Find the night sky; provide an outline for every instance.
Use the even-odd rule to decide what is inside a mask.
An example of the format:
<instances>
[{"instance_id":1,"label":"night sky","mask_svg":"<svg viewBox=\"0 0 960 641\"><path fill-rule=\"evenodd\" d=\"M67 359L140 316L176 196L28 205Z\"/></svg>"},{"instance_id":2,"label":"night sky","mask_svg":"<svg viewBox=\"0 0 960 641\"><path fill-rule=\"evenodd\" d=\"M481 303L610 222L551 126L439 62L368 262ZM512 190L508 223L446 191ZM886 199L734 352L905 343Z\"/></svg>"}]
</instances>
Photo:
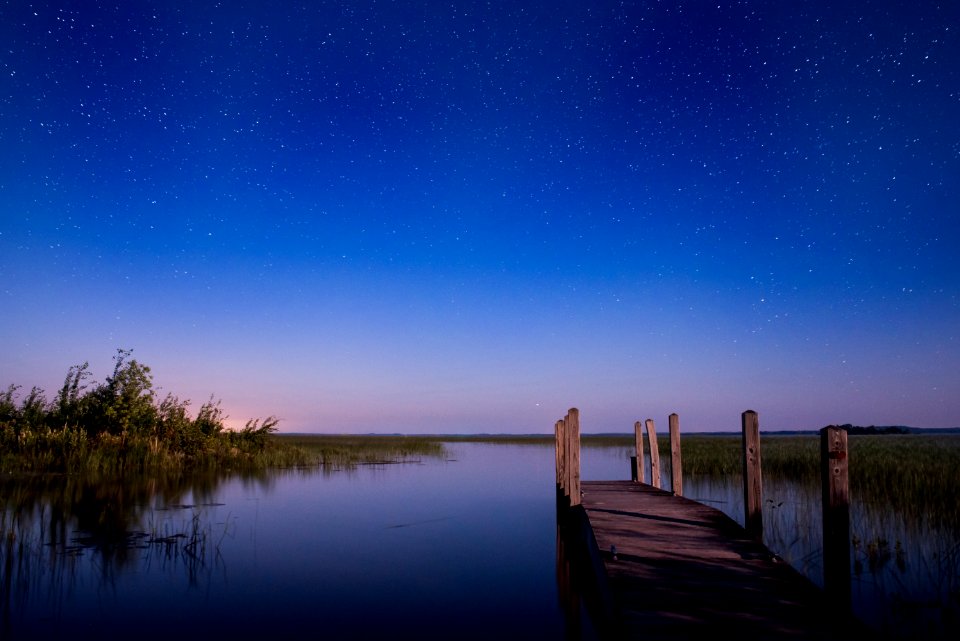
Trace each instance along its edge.
<instances>
[{"instance_id":1,"label":"night sky","mask_svg":"<svg viewBox=\"0 0 960 641\"><path fill-rule=\"evenodd\" d=\"M569 407L579 407L583 432L632 431L633 421L679 413L682 431L739 430L742 410L757 410L762 429L814 429L834 423L943 427L960 425L960 10L957 2L677 2L201 1L11 2L0 6L0 385L41 386L52 400L70 366L88 361L97 382L110 375L118 348L151 367L161 398L168 392L199 405L214 396L234 423L276 414L282 431L375 432L550 432Z\"/></svg>"}]
</instances>

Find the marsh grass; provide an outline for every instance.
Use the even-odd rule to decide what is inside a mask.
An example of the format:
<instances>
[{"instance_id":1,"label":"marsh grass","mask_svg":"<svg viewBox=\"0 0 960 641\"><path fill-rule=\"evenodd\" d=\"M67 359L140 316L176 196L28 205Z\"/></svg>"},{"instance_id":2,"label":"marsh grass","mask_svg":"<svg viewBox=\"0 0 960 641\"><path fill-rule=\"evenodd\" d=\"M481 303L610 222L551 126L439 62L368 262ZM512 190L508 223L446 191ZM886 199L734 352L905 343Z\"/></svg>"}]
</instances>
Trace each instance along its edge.
<instances>
[{"instance_id":1,"label":"marsh grass","mask_svg":"<svg viewBox=\"0 0 960 641\"><path fill-rule=\"evenodd\" d=\"M274 434L270 440L275 447L271 465L277 467L301 467L318 466L338 468L347 468L359 465L414 462L424 458L442 458L448 456L441 440L427 437L392 435L339 435L317 434Z\"/></svg>"},{"instance_id":2,"label":"marsh grass","mask_svg":"<svg viewBox=\"0 0 960 641\"><path fill-rule=\"evenodd\" d=\"M476 434L472 435L432 435L424 437L445 442L459 442L505 444L511 445L554 446L555 438L552 434ZM631 436L616 434L581 434L581 443L583 447L612 447L631 446L633 441Z\"/></svg>"},{"instance_id":3,"label":"marsh grass","mask_svg":"<svg viewBox=\"0 0 960 641\"><path fill-rule=\"evenodd\" d=\"M893 511L926 527L945 527L960 533L960 502L956 501L960 487L960 434L939 434L877 435L849 435L848 442L851 501L859 501L878 510ZM819 434L794 436L769 435L761 437L762 474L820 486ZM696 438L692 437L683 441L683 465L686 474L688 462L708 468L716 464L697 463L700 457L705 461L720 457L728 467L734 457L739 471L739 438L731 439L736 455L731 455L729 443L713 443L699 451Z\"/></svg>"},{"instance_id":4,"label":"marsh grass","mask_svg":"<svg viewBox=\"0 0 960 641\"><path fill-rule=\"evenodd\" d=\"M960 488L960 434L918 434L912 435L869 436L849 436L851 492L868 502L883 505L927 526L946 527L960 532L960 502L956 499Z\"/></svg>"},{"instance_id":5,"label":"marsh grass","mask_svg":"<svg viewBox=\"0 0 960 641\"><path fill-rule=\"evenodd\" d=\"M542 446L546 445L553 446L555 436L543 434L517 435L505 434L469 434L465 435L451 434L440 434L438 435L425 435L419 438L440 442L458 443L485 443L511 445L529 445Z\"/></svg>"},{"instance_id":6,"label":"marsh grass","mask_svg":"<svg viewBox=\"0 0 960 641\"><path fill-rule=\"evenodd\" d=\"M881 510L892 510L910 519L932 527L946 527L960 533L960 502L956 499L960 490L960 434L952 433L924 434L851 434L848 438L851 499ZM761 460L764 479L782 479L820 487L819 432L798 435L761 434ZM739 484L742 473L742 446L740 434L681 434L681 450L684 476L720 478ZM477 435L439 438L454 441L553 446L553 435ZM582 434L582 447L620 447L632 452L633 434ZM658 434L657 439L662 471L670 478L669 435ZM649 450L644 436L647 455Z\"/></svg>"}]
</instances>

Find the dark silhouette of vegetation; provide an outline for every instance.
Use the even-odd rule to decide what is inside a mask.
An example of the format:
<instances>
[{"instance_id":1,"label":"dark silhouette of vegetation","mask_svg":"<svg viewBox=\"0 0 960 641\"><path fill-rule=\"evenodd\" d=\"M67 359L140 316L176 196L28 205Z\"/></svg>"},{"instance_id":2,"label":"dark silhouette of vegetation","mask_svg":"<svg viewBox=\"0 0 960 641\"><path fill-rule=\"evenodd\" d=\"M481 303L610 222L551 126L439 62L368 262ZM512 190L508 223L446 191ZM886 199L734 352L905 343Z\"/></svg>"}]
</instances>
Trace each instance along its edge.
<instances>
[{"instance_id":1,"label":"dark silhouette of vegetation","mask_svg":"<svg viewBox=\"0 0 960 641\"><path fill-rule=\"evenodd\" d=\"M114 359L114 372L101 384L92 383L88 362L71 367L55 399L48 402L42 389L34 387L23 398L19 397L20 386L11 384L0 396L0 472L75 472L79 471L120 472L157 468L261 466L276 459L271 450L281 447L268 438L278 426L278 418L252 419L240 430L227 429L219 401L212 397L191 417L189 400L183 401L171 394L158 401L149 367L131 358L132 351L119 349Z\"/></svg>"},{"instance_id":2,"label":"dark silhouette of vegetation","mask_svg":"<svg viewBox=\"0 0 960 641\"><path fill-rule=\"evenodd\" d=\"M857 426L849 424L839 425L851 435L875 435L898 434L907 434L911 432L908 428L901 426Z\"/></svg>"}]
</instances>

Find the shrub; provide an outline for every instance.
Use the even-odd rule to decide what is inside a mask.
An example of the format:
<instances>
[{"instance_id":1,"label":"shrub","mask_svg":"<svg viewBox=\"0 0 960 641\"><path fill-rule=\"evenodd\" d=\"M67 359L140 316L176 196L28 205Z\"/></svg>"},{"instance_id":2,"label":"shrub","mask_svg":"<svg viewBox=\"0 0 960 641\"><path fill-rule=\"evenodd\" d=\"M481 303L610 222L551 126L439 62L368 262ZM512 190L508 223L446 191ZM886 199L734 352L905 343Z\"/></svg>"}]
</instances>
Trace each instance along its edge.
<instances>
[{"instance_id":1,"label":"shrub","mask_svg":"<svg viewBox=\"0 0 960 641\"><path fill-rule=\"evenodd\" d=\"M130 358L132 351L120 349L115 356L113 373L103 384L89 384L90 375L88 363L71 367L55 400L48 404L42 389L35 387L18 403L18 385L10 385L0 396L0 471L20 470L39 471L97 471L112 472L162 466L207 465L213 462L229 462L231 458L248 460L267 449L269 435L275 431L278 421L275 417L249 420L239 432L227 431L220 402L212 397L201 406L194 418L189 415L189 403L169 394L157 403L150 367Z\"/></svg>"}]
</instances>

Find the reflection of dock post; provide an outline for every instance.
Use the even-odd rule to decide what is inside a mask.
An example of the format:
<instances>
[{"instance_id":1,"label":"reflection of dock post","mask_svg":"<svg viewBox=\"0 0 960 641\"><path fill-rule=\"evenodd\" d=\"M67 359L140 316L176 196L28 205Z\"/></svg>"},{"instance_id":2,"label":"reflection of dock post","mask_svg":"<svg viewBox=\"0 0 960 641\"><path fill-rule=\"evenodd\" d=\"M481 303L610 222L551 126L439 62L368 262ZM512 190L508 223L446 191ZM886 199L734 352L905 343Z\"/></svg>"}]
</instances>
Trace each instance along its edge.
<instances>
[{"instance_id":1,"label":"reflection of dock post","mask_svg":"<svg viewBox=\"0 0 960 641\"><path fill-rule=\"evenodd\" d=\"M759 425L757 413L751 409L742 413L742 459L745 513L745 528L753 539L762 541L763 528L762 517L762 488Z\"/></svg>"},{"instance_id":2,"label":"reflection of dock post","mask_svg":"<svg viewBox=\"0 0 960 641\"><path fill-rule=\"evenodd\" d=\"M561 608L565 615L567 627L567 637L573 639L580 639L581 623L580 619L581 599L574 582L571 557L567 547L567 543L563 524L557 523L556 552L556 567L558 592Z\"/></svg>"},{"instance_id":3,"label":"reflection of dock post","mask_svg":"<svg viewBox=\"0 0 960 641\"><path fill-rule=\"evenodd\" d=\"M558 507L562 508L566 507L565 503L566 497L565 447L566 441L565 420L558 420L555 425L555 445L557 499Z\"/></svg>"},{"instance_id":4,"label":"reflection of dock post","mask_svg":"<svg viewBox=\"0 0 960 641\"><path fill-rule=\"evenodd\" d=\"M838 610L848 611L851 607L849 502L848 464L848 435L846 429L828 425L820 430L823 531L824 586L827 594Z\"/></svg>"},{"instance_id":5,"label":"reflection of dock post","mask_svg":"<svg viewBox=\"0 0 960 641\"><path fill-rule=\"evenodd\" d=\"M644 482L644 453L642 429L642 425L640 421L636 421L634 425L635 447L635 455L632 459L632 480L642 483Z\"/></svg>"},{"instance_id":6,"label":"reflection of dock post","mask_svg":"<svg viewBox=\"0 0 960 641\"><path fill-rule=\"evenodd\" d=\"M669 439L671 455L671 490L675 495L682 496L682 470L680 441L679 420L677 413L671 413L668 418L669 428Z\"/></svg>"},{"instance_id":7,"label":"reflection of dock post","mask_svg":"<svg viewBox=\"0 0 960 641\"><path fill-rule=\"evenodd\" d=\"M650 450L650 467L651 477L650 484L656 488L661 488L660 468L659 457L659 451L654 422L651 418L645 420L649 448Z\"/></svg>"}]
</instances>

